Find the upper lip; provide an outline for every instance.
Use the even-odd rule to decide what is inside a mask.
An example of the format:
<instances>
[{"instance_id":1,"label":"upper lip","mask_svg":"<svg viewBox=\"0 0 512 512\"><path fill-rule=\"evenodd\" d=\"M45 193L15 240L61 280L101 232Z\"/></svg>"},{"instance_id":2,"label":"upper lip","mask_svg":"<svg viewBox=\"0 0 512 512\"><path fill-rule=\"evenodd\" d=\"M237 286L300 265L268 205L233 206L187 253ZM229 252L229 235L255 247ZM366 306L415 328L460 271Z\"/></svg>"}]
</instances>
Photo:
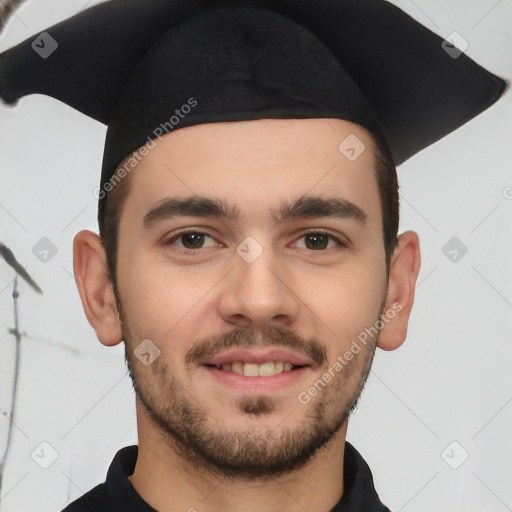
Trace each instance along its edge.
<instances>
[{"instance_id":1,"label":"upper lip","mask_svg":"<svg viewBox=\"0 0 512 512\"><path fill-rule=\"evenodd\" d=\"M215 356L202 361L202 364L208 364L217 366L237 362L262 364L268 362L289 362L295 366L313 366L313 362L305 356L296 353L287 349L275 347L277 348L261 350L251 349L241 350L239 349L226 351Z\"/></svg>"}]
</instances>

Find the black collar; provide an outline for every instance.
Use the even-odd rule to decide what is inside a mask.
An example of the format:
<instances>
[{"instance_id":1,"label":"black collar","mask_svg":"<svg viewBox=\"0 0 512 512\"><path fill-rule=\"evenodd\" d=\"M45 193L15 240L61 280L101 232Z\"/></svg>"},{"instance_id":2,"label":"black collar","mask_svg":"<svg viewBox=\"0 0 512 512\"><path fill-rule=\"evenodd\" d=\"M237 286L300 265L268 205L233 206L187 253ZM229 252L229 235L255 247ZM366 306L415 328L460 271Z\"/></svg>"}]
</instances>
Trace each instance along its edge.
<instances>
[{"instance_id":1,"label":"black collar","mask_svg":"<svg viewBox=\"0 0 512 512\"><path fill-rule=\"evenodd\" d=\"M138 453L138 445L131 445L123 448L117 452L109 468L105 484L99 485L67 507L63 512L85 512L91 510L98 512L157 512L144 501L135 490L128 478L134 471ZM367 464L358 452L350 443L346 442L345 446L344 467L344 495L331 512L391 512L381 502L374 487L372 474Z\"/></svg>"}]
</instances>

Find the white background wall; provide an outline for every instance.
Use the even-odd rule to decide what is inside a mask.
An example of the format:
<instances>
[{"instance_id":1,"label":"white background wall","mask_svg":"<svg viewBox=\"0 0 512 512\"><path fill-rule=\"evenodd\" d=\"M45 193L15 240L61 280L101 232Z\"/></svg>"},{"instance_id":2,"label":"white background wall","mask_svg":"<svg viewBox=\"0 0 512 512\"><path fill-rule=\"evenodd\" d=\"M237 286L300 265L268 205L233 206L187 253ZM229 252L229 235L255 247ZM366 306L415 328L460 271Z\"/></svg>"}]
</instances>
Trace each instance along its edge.
<instances>
[{"instance_id":1,"label":"white background wall","mask_svg":"<svg viewBox=\"0 0 512 512\"><path fill-rule=\"evenodd\" d=\"M512 90L495 105L474 120L409 160L399 168L402 204L401 232L411 228L420 234L423 261L408 338L402 349L389 353L379 351L361 403L350 423L348 437L370 464L381 499L394 511L478 512L504 512L512 509L512 258L512 167ZM105 128L53 99L31 95L12 109L0 104L0 240L11 248L45 292L38 297L25 283L20 283L19 311L23 333L21 371L13 442L0 502L0 512L55 512L103 480L112 458L120 447L137 442L133 391L125 368L122 345L108 350L98 342L83 313L72 273L72 241L75 233L83 228L97 231L96 200L91 192L98 185ZM393 2L433 31L444 37L456 30L470 43L466 54L501 77L512 79L512 1L496 0L405 0ZM85 0L58 2L28 0L10 21L0 39L2 51L83 9ZM12 271L0 260L0 413L0 450L5 449L15 344L7 329L12 327ZM41 469L30 456L43 440L53 445L59 457L48 470ZM455 235L469 248L465 257L453 264L440 250ZM46 264L36 259L31 248L44 236L56 245L58 253ZM441 455L453 440L460 444L444 458L455 465L463 448L470 456L458 469L451 469Z\"/></svg>"}]
</instances>

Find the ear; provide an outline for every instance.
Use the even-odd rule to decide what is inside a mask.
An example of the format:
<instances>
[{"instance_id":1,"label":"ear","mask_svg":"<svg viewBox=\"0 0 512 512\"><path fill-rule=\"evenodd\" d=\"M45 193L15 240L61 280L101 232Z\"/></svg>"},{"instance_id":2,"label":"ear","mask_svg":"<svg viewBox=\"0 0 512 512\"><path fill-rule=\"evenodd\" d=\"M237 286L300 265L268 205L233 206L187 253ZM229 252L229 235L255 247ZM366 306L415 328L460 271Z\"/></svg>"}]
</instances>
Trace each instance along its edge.
<instances>
[{"instance_id":1,"label":"ear","mask_svg":"<svg viewBox=\"0 0 512 512\"><path fill-rule=\"evenodd\" d=\"M122 341L121 325L111 282L108 275L105 252L99 236L93 232L84 230L75 235L73 246L73 265L76 282L85 314L89 322L94 329L100 342L107 346L113 346Z\"/></svg>"},{"instance_id":2,"label":"ear","mask_svg":"<svg viewBox=\"0 0 512 512\"><path fill-rule=\"evenodd\" d=\"M377 346L384 350L394 350L401 346L406 339L408 322L414 299L416 283L420 268L421 261L419 239L418 235L412 231L408 231L399 236L398 244L393 253L390 265L389 279L384 311L381 317L384 325L380 331Z\"/></svg>"}]
</instances>

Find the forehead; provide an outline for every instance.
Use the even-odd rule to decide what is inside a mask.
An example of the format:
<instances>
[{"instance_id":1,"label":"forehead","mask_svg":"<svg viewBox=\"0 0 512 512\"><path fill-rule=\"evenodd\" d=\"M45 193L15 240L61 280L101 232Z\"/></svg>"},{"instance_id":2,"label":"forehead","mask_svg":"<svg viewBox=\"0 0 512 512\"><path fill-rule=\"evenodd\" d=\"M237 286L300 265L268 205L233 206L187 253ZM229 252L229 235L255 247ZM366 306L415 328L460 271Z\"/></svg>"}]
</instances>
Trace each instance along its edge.
<instances>
[{"instance_id":1,"label":"forehead","mask_svg":"<svg viewBox=\"0 0 512 512\"><path fill-rule=\"evenodd\" d=\"M283 200L292 200L301 195L336 196L353 202L362 208L368 216L380 218L380 203L377 185L372 141L367 131L358 125L338 119L265 119L251 121L203 124L180 129L161 138L130 174L131 186L125 206L128 215L135 212L142 218L149 207L170 196L189 197L194 195L224 199L237 206L241 214L239 218L248 220L260 211L266 210Z\"/></svg>"}]
</instances>

